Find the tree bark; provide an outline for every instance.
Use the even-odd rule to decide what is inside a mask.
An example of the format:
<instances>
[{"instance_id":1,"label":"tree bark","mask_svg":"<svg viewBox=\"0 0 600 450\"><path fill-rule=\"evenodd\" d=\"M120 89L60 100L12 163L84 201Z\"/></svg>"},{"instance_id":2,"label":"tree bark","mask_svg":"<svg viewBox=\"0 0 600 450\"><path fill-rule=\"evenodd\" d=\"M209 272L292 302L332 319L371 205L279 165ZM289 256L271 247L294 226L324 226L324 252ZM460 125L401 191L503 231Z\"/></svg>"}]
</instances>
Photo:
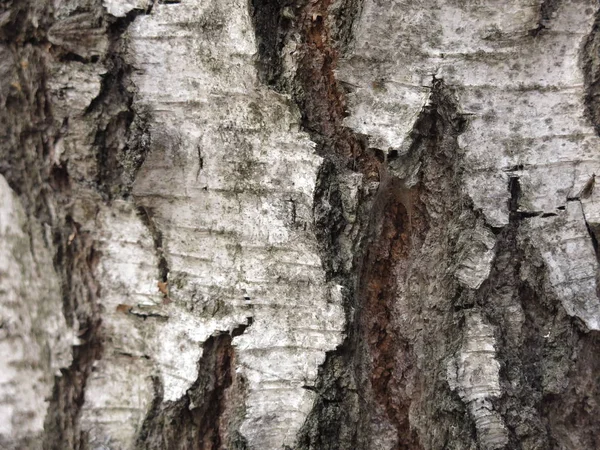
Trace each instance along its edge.
<instances>
[{"instance_id":1,"label":"tree bark","mask_svg":"<svg viewBox=\"0 0 600 450\"><path fill-rule=\"evenodd\" d=\"M591 0L498 1L410 0L213 0L3 0L0 9L0 447L8 449L600 449L600 315L598 242L600 198L594 176L600 172L600 8Z\"/></svg>"}]
</instances>

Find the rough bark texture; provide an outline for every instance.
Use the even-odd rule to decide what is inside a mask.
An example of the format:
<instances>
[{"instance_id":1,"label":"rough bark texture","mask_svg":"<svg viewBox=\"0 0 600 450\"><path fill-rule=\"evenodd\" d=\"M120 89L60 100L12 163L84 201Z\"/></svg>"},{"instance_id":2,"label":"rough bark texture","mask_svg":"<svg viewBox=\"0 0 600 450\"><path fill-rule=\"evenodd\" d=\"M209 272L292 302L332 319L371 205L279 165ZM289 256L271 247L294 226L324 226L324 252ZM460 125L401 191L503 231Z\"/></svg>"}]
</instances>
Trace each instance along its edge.
<instances>
[{"instance_id":1,"label":"rough bark texture","mask_svg":"<svg viewBox=\"0 0 600 450\"><path fill-rule=\"evenodd\" d=\"M600 172L600 9L592 0L459 2L452 0L399 1L351 0L163 0L4 0L0 4L0 447L10 449L600 449L600 315L598 243L600 200L594 175Z\"/></svg>"}]
</instances>

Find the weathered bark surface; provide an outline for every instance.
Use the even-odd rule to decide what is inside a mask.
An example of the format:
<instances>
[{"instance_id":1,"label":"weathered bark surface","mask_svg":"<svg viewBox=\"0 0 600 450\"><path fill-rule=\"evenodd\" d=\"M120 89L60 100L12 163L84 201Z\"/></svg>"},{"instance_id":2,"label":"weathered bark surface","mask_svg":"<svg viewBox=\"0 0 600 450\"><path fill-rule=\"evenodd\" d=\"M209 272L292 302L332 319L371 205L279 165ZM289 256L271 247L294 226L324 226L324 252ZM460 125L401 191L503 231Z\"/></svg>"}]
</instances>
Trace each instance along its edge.
<instances>
[{"instance_id":1,"label":"weathered bark surface","mask_svg":"<svg viewBox=\"0 0 600 450\"><path fill-rule=\"evenodd\" d=\"M600 169L600 41L598 4L590 0L504 1L500 2L332 0L180 0L4 0L0 10L0 447L15 449L600 449L600 308L597 241L600 228L600 199L594 180Z\"/></svg>"}]
</instances>

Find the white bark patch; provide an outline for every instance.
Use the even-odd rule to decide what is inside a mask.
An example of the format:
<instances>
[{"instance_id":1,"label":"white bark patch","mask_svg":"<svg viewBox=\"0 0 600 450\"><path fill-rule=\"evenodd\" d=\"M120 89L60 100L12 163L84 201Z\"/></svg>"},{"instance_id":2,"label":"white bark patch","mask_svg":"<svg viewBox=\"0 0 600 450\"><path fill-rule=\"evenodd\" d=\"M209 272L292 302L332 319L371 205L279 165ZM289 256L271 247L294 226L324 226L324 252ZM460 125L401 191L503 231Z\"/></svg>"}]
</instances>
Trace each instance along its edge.
<instances>
[{"instance_id":1,"label":"white bark patch","mask_svg":"<svg viewBox=\"0 0 600 450\"><path fill-rule=\"evenodd\" d=\"M481 285L489 276L495 253L494 248L496 240L494 234L482 225L480 223L476 228L464 230L460 235L457 246L460 252L457 259L458 265L456 276L461 284L472 289L478 289Z\"/></svg>"},{"instance_id":2,"label":"white bark patch","mask_svg":"<svg viewBox=\"0 0 600 450\"><path fill-rule=\"evenodd\" d=\"M496 359L495 340L492 327L484 321L481 315L475 312L466 317L465 332L461 349L457 356L447 364L447 380L452 390L456 390L462 399L468 406L476 426L479 441L483 449L494 449L503 448L508 442L508 435L501 416L494 410L490 399L501 395L499 376L500 365Z\"/></svg>"},{"instance_id":3,"label":"white bark patch","mask_svg":"<svg viewBox=\"0 0 600 450\"><path fill-rule=\"evenodd\" d=\"M577 201L572 201L567 203L566 211L560 213L558 217L538 218L532 219L530 225L530 234L534 242L540 249L542 257L548 268L548 282L551 288L557 295L566 311L569 315L579 317L590 330L600 330L600 301L596 293L597 283L598 264L593 246L586 226L581 203Z\"/></svg>"},{"instance_id":4,"label":"white bark patch","mask_svg":"<svg viewBox=\"0 0 600 450\"><path fill-rule=\"evenodd\" d=\"M596 239L600 238L600 188L594 183L591 194L586 198L581 198L580 200L583 210L584 217L586 222L590 228L590 232L594 234ZM577 192L581 192L587 182L589 183L590 180L589 175L585 181L577 191ZM600 174L600 169L595 172Z\"/></svg>"},{"instance_id":5,"label":"white bark patch","mask_svg":"<svg viewBox=\"0 0 600 450\"><path fill-rule=\"evenodd\" d=\"M161 305L161 296L157 286L157 260L151 236L130 203L116 200L110 208L101 207L96 216L95 222L89 224L92 229L97 230L97 248L102 254L96 276L102 287L99 300L102 306L102 332L105 337L102 361L97 361L87 383L81 421L82 428L89 433L89 442L94 445L109 444L118 445L122 448L133 448L135 436L145 417L154 393L150 377L153 373L153 357L157 350L155 346L156 339L151 339L155 330L153 325L138 326L142 319L129 313L130 308L139 305Z\"/></svg>"},{"instance_id":6,"label":"white bark patch","mask_svg":"<svg viewBox=\"0 0 600 450\"><path fill-rule=\"evenodd\" d=\"M134 449L136 433L140 429L152 399L153 392L148 361L126 355L117 355L113 348L108 348L108 354L94 365L94 369L87 381L85 395L85 403L82 410L81 427L88 435L88 444L95 449Z\"/></svg>"},{"instance_id":7,"label":"white bark patch","mask_svg":"<svg viewBox=\"0 0 600 450\"><path fill-rule=\"evenodd\" d=\"M575 173L583 171L590 175L597 166L595 151L600 142L584 114L584 96L583 75L578 66L578 52L591 27L596 6L594 1L566 1L561 3L543 33L534 36L529 32L537 27L540 2L513 0L508 3L468 4L450 4L436 0L403 2L394 6L367 0L359 23L355 47L340 65L339 78L351 85L350 106L352 114L347 120L348 125L360 132L370 134L373 147L403 149L407 147L407 136L427 98L426 87L431 85L432 76L444 79L445 84L454 87L463 110L470 115L470 126L460 137L461 148L465 151L466 166L465 185L477 208L481 208L490 226L502 226L508 223L508 172L516 173L523 180L520 210L552 212L563 204L572 185ZM556 52L561 54L560 63L556 64Z\"/></svg>"},{"instance_id":8,"label":"white bark patch","mask_svg":"<svg viewBox=\"0 0 600 450\"><path fill-rule=\"evenodd\" d=\"M167 401L180 398L196 377L202 342L218 330L229 330L251 318L253 322L244 334L235 338L237 372L247 380L246 415L241 430L251 448L268 450L294 445L295 438L313 403L314 393L301 387L313 383L326 352L340 344L345 322L338 288L326 284L312 228L312 196L321 159L314 154L314 145L305 134L299 133L299 115L287 99L262 87L257 80L253 60L256 49L246 1L222 0L212 2L191 1L175 5L156 4L151 15L137 18L130 30L132 64L137 68L134 80L139 89L135 106L149 107L153 114L151 149L134 184L135 199L150 211L156 227L162 234L164 252L169 268L169 298L174 302L163 308L169 319L156 327L158 359Z\"/></svg>"},{"instance_id":9,"label":"white bark patch","mask_svg":"<svg viewBox=\"0 0 600 450\"><path fill-rule=\"evenodd\" d=\"M135 9L145 9L153 2L150 0L103 0L103 5L108 13L116 17L122 17L126 16L129 12Z\"/></svg>"},{"instance_id":10,"label":"white bark patch","mask_svg":"<svg viewBox=\"0 0 600 450\"><path fill-rule=\"evenodd\" d=\"M71 364L71 346L75 344L73 331L68 329L62 311L62 302L58 276L53 268L52 255L44 240L41 226L32 218L27 218L19 199L9 186L4 177L0 175L0 355L0 440L7 442L18 442L23 438L31 438L33 443L42 432L44 420L55 377L60 375L59 369L67 367Z\"/></svg>"}]
</instances>

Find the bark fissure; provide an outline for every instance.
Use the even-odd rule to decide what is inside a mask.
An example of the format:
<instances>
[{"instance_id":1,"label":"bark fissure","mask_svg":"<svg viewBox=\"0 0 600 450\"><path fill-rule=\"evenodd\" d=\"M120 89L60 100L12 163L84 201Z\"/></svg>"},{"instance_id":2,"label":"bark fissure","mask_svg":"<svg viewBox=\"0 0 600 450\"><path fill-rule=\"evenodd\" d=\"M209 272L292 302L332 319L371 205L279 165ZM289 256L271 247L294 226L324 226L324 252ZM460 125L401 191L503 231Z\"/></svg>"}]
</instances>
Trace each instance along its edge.
<instances>
[{"instance_id":1,"label":"bark fissure","mask_svg":"<svg viewBox=\"0 0 600 450\"><path fill-rule=\"evenodd\" d=\"M138 214L144 224L148 229L152 237L156 254L158 261L158 278L163 283L167 283L168 279L169 269L168 262L165 255L165 251L163 247L163 237L160 228L153 219L151 209L144 207L138 207ZM162 292L165 296L169 296L167 291ZM166 286L162 290L166 290Z\"/></svg>"},{"instance_id":2,"label":"bark fissure","mask_svg":"<svg viewBox=\"0 0 600 450\"><path fill-rule=\"evenodd\" d=\"M68 326L76 327L80 345L73 346L73 361L70 367L61 370L61 376L56 377L45 426L43 447L48 449L77 448L81 445L78 421L84 397L85 385L93 363L100 355L102 346L98 331L100 323L97 301L98 288L93 274L99 256L90 235L71 219L66 206L71 187L67 171L52 164L54 145L62 132L54 127L47 85L49 56L47 33L52 24L53 17L45 3L39 8L28 2L19 2L19 7L10 7L2 27L3 41L11 44L11 56L17 63L19 82L14 83L7 97L3 98L2 130L4 144L1 149L2 173L20 196L32 222L36 220L49 226L51 238L46 244L54 251L54 267L60 278L63 301L63 312ZM10 73L2 76L11 79ZM32 25L39 18L37 26Z\"/></svg>"},{"instance_id":3,"label":"bark fissure","mask_svg":"<svg viewBox=\"0 0 600 450\"><path fill-rule=\"evenodd\" d=\"M489 277L476 294L476 303L487 319L495 328L497 358L500 363L500 381L502 396L492 400L493 407L500 415L508 433L508 441L505 448L554 448L572 445L583 448L595 448L597 444L594 434L588 431L598 422L591 409L575 418L573 409L580 394L597 406L597 390L593 389L588 393L575 394L576 388L567 384L566 379L574 380L578 386L589 386L580 352L589 352L598 345L596 332L587 332L578 319L567 315L559 299L546 289L547 269L539 254L521 229L533 216L523 214L519 209L521 190L518 176L510 179L509 224L499 233L496 247L496 257Z\"/></svg>"},{"instance_id":4,"label":"bark fissure","mask_svg":"<svg viewBox=\"0 0 600 450\"><path fill-rule=\"evenodd\" d=\"M365 256L361 264L361 273L358 283L357 301L359 309L358 339L366 339L371 356L370 381L376 401L385 408L388 418L396 426L398 442L397 448L416 449L420 448L416 434L410 427L409 418L410 398L406 393L403 384L415 368L410 344L395 328L392 318L399 272L410 270L408 261L411 251L411 241L417 234L411 225L418 223L411 204L414 200L410 197L417 197L417 191L406 189L399 180L393 178L382 183L390 186L380 186L372 211L373 221L371 227L373 235L366 246Z\"/></svg>"},{"instance_id":5,"label":"bark fissure","mask_svg":"<svg viewBox=\"0 0 600 450\"><path fill-rule=\"evenodd\" d=\"M290 28L295 17L298 6L294 0L250 0L250 13L256 33L257 43L258 57L257 69L260 81L268 85L275 85L282 72L281 50L283 46L286 33Z\"/></svg>"},{"instance_id":6,"label":"bark fissure","mask_svg":"<svg viewBox=\"0 0 600 450\"><path fill-rule=\"evenodd\" d=\"M84 403L86 384L92 370L94 362L102 357L102 340L100 307L97 301L100 289L94 276L98 260L102 256L95 250L92 237L86 232L77 232L78 224L72 224L70 233L57 234L57 255L56 266L62 269L63 295L65 306L65 316L70 324L76 324L80 344L73 347L73 362L68 368L61 370L61 375L55 378L54 388L44 427L45 431L44 449L80 448L86 440L79 428L81 409Z\"/></svg>"},{"instance_id":7,"label":"bark fissure","mask_svg":"<svg viewBox=\"0 0 600 450\"><path fill-rule=\"evenodd\" d=\"M94 362L102 358L103 333L101 327L101 312L98 298L101 293L94 276L100 255L95 249L91 234L78 232L79 224L73 224L74 232L59 243L59 257L65 261L57 263L59 267L66 266L64 293L66 301L71 302L72 314L76 316L79 329L79 338L83 344L74 347L73 364L57 378L46 424L45 448L79 448L86 445L87 438L80 429L79 420L84 401L86 382L93 369ZM93 188L109 199L128 195L135 173L143 160L145 152L134 152L130 143L135 141L129 131L134 121L132 106L133 95L127 86L131 68L124 61L122 55L122 35L141 11L133 11L123 18L117 19L101 11L92 21L92 25L100 27L104 24L109 44L105 54L87 56L83 54L75 60L91 65L102 62L108 69L102 80L100 92L91 102L84 113L87 120L93 120L97 127L93 144L96 148L96 179ZM84 44L89 43L91 49L95 44L95 31L88 31L89 35L80 38ZM57 46L58 59L70 56L67 40L67 50ZM84 252L76 253L79 242L88 242ZM60 257L61 247L66 249L64 257ZM68 181L70 176L65 167L64 175ZM158 268L166 274L167 268ZM67 35L70 40L78 36Z\"/></svg>"},{"instance_id":8,"label":"bark fissure","mask_svg":"<svg viewBox=\"0 0 600 450\"><path fill-rule=\"evenodd\" d=\"M278 80L269 79L269 84L292 94L301 110L304 128L318 145L317 152L325 159L317 182L314 205L316 232L322 247L322 261L329 278L345 286L348 337L337 350L328 354L314 389L320 394L300 438L300 448L368 448L373 437L367 429L369 418L377 407L368 399L371 394L356 388L367 380L378 404L382 407L396 430L396 448L420 448L419 440L409 422L410 398L405 386L414 373L411 345L392 322L398 279L410 271L410 260L427 230L427 214L420 198L422 186L407 187L395 169L417 164L434 145L439 132L458 136L467 122L450 98L441 80L435 80L431 104L414 125L412 150L401 158L392 152L387 156L380 150L367 147L365 138L353 132L343 124L346 111L344 90L335 78L334 71L342 48L350 42L350 33L342 33L344 40L339 46L332 40L330 2L315 2L301 7L293 32L287 29L288 37L297 33L301 41L297 69L292 78L283 76ZM364 175L355 223L349 223L344 214L343 198L346 194L341 180L352 172ZM352 247L350 261L344 259L343 245ZM355 4L351 16L358 16L359 6ZM379 183L378 189L368 188L371 182ZM284 59L269 57L269 63ZM284 73L284 68L269 73ZM261 30L256 28L257 36L261 39Z\"/></svg>"},{"instance_id":9,"label":"bark fissure","mask_svg":"<svg viewBox=\"0 0 600 450\"><path fill-rule=\"evenodd\" d=\"M294 16L273 21L271 25L278 28L270 31L260 26L266 21L259 14L268 14L268 8L254 4L255 30L259 43L271 42L269 50L259 45L259 56L263 62L258 69L263 81L277 89L291 94L300 108L303 127L317 144L317 153L325 159L319 171L315 189L313 210L316 236L322 247L322 262L328 278L343 286L345 299L349 336L337 350L328 353L313 390L318 393L315 407L300 437L300 448L312 447L327 448L331 445L356 446L357 430L351 425L358 420L357 410L360 400L353 369L354 313L359 310L355 297L357 278L353 272L358 262L353 255L345 254L342 248L350 227L355 230L351 247L356 248L364 240L368 224L368 205L373 194L363 191L356 206L357 220L351 225L344 210L343 199L347 194L342 183L343 175L357 171L365 176L367 181L379 181L379 171L382 161L376 158L377 151L366 147L365 140L344 126L345 105L344 94L334 75L334 70L339 54L331 39L328 21L330 1L324 1L283 6ZM282 51L286 42L294 36L300 36L300 50L295 74L285 74ZM385 231L392 234L381 247L392 246L389 241L400 238L391 230ZM395 204L397 211L387 222L402 214L403 206ZM333 436L342 437L335 445ZM386 286L390 281L382 279L380 283ZM388 270L381 278L390 275ZM278 42L272 42L275 35Z\"/></svg>"},{"instance_id":10,"label":"bark fissure","mask_svg":"<svg viewBox=\"0 0 600 450\"><path fill-rule=\"evenodd\" d=\"M595 12L595 20L591 30L584 43L581 54L580 63L584 76L585 92L585 114L599 136L600 136L600 57L598 56L600 53L600 8ZM598 223L592 223L586 217L586 226L592 240L598 261L600 261L600 256L598 248L598 240L600 231L600 227ZM578 194L579 200L583 202L592 196L595 188L597 174L593 173L587 183ZM585 205L583 205L584 217L585 219Z\"/></svg>"},{"instance_id":11,"label":"bark fissure","mask_svg":"<svg viewBox=\"0 0 600 450\"><path fill-rule=\"evenodd\" d=\"M141 166L148 151L148 144L144 139L147 132L148 117L140 111L133 111L133 88L130 78L133 68L125 59L122 37L136 17L150 13L151 5L148 11L134 9L122 18L112 19L107 28L109 46L104 62L107 67L107 73L103 75L100 93L92 100L85 113L87 117L93 117L98 126L94 141L98 170L96 183L99 191L103 193L107 199L128 197L137 172Z\"/></svg>"},{"instance_id":12,"label":"bark fissure","mask_svg":"<svg viewBox=\"0 0 600 450\"><path fill-rule=\"evenodd\" d=\"M123 65L121 55L121 35L133 19L133 15L118 21L105 14L100 3L97 10L76 9L67 16L56 17L47 2L24 2L13 5L2 5L9 9L3 16L2 41L10 44L20 80L6 98L2 121L6 126L6 153L2 147L1 171L19 194L33 221L37 220L47 226L51 237L48 243L54 253L54 268L61 282L64 315L68 326L75 330L78 342L73 346L71 366L61 369L61 375L54 378L54 385L44 426L43 447L49 449L82 448L87 440L79 425L88 380L95 362L102 357L103 337L101 328L100 287L95 275L100 255L92 232L74 219L73 207L81 188L78 183L107 194L126 194L129 187L112 189L121 182L121 173L114 163L114 153L127 154L128 130L132 122L131 95L123 86L129 68ZM64 137L70 134L69 124L81 118L59 118L50 101L49 79L58 66L72 64L94 67L104 63L108 68L100 94L91 103L85 112L88 120L97 122L96 144L98 148L95 181L74 179L58 149ZM106 54L99 51L105 31L109 42Z\"/></svg>"},{"instance_id":13,"label":"bark fissure","mask_svg":"<svg viewBox=\"0 0 600 450\"><path fill-rule=\"evenodd\" d=\"M198 378L179 401L163 402L161 381L156 377L154 381L155 389L155 398L143 424L137 440L137 447L141 449L194 450L244 449L245 445L241 436L228 430L232 416L227 410L232 408L229 391L233 388L237 391L242 389L235 384L243 384L243 380L236 380L235 365L235 351L231 339L244 333L247 328L252 325L252 319L248 317L248 322L237 327L229 333L222 333L211 336L203 344L203 352L198 364Z\"/></svg>"}]
</instances>

